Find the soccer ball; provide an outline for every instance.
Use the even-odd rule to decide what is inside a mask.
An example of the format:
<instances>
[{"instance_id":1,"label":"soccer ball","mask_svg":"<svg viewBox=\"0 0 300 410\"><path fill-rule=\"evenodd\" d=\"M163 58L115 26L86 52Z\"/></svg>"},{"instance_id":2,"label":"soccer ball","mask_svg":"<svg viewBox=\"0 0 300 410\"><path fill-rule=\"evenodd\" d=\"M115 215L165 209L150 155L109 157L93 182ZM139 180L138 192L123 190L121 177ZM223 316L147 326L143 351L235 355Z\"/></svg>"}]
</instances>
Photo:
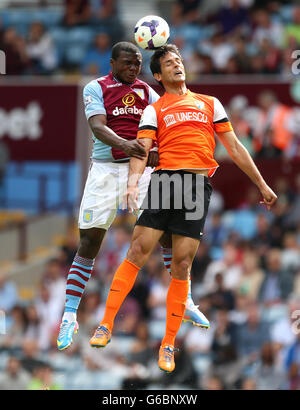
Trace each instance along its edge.
<instances>
[{"instance_id":1,"label":"soccer ball","mask_svg":"<svg viewBox=\"0 0 300 410\"><path fill-rule=\"evenodd\" d=\"M170 35L170 31L168 23L162 18L158 16L150 15L142 18L136 23L134 31L135 40L138 46L143 49L150 50L154 50L166 44L168 40Z\"/></svg>"}]
</instances>

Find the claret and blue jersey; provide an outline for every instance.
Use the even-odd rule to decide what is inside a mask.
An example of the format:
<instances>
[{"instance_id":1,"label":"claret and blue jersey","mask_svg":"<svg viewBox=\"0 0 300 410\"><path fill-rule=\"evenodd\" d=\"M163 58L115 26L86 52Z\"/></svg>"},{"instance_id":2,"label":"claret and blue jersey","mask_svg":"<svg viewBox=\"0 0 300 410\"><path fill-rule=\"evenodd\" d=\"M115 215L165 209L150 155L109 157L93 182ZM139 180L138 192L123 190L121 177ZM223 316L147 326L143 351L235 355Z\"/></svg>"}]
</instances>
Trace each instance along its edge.
<instances>
[{"instance_id":1,"label":"claret and blue jersey","mask_svg":"<svg viewBox=\"0 0 300 410\"><path fill-rule=\"evenodd\" d=\"M136 139L139 124L142 113L145 108L159 99L159 95L146 83L137 79L132 85L123 84L113 77L111 73L109 75L93 80L84 87L83 95L85 108L85 112L87 119L95 115L101 114L106 116L107 122L107 126L113 130L117 135L128 140ZM92 157L93 159L118 161L128 157L123 151L110 147L93 136L94 143Z\"/></svg>"}]
</instances>

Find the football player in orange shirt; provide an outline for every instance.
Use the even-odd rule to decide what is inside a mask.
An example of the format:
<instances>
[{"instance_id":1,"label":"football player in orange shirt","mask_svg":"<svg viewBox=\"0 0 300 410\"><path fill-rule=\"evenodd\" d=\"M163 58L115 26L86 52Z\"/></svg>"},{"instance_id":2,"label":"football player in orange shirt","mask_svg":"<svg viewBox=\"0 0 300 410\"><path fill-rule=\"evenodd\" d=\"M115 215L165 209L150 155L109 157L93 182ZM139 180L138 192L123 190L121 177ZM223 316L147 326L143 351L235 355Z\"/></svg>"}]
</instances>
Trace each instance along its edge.
<instances>
[{"instance_id":1,"label":"football player in orange shirt","mask_svg":"<svg viewBox=\"0 0 300 410\"><path fill-rule=\"evenodd\" d=\"M184 313L188 292L188 275L202 235L212 189L207 177L212 176L218 165L213 157L215 145L214 133L216 133L234 162L256 184L262 195L262 202L269 210L278 197L264 180L245 147L240 143L234 132L220 101L214 97L193 93L187 89L185 82L185 71L182 58L176 46L169 44L158 49L152 56L150 66L155 79L163 86L166 92L158 101L146 107L141 119L137 138L142 139L147 153L151 148L154 139L157 143L159 155L159 163L151 177L147 200L144 204L144 209L136 222L130 247L126 257L116 272L109 292L104 317L90 341L91 346L104 347L110 340L115 316L134 283L138 272L148 259L158 241L165 231L172 234L173 253L171 267L171 280L167 296L167 308L166 331L160 347L158 364L160 369L170 373L175 369L174 352L175 338L179 330ZM127 192L125 201L130 211L137 211L138 181L146 166L147 158L143 159L131 158ZM169 202L163 201L167 191ZM190 212L192 203L195 212ZM189 196L190 203L186 201Z\"/></svg>"}]
</instances>

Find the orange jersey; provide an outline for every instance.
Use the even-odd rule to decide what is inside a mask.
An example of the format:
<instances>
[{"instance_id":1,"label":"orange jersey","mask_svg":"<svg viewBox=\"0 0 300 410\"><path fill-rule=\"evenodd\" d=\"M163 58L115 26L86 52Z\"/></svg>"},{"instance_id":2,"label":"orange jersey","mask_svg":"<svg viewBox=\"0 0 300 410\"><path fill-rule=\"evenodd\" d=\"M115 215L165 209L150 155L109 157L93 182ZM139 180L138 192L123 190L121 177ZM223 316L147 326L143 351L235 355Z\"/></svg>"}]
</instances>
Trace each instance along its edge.
<instances>
[{"instance_id":1,"label":"orange jersey","mask_svg":"<svg viewBox=\"0 0 300 410\"><path fill-rule=\"evenodd\" d=\"M221 103L215 97L194 93L188 90L185 95L178 95L165 93L158 101L146 107L142 116L139 127L137 138L151 138L157 142L159 155L159 164L156 169L166 169L170 170L185 169L208 169L209 176L212 176L218 166L214 158L215 141L214 132L224 132L232 130L232 126L228 120L226 113Z\"/></svg>"}]
</instances>

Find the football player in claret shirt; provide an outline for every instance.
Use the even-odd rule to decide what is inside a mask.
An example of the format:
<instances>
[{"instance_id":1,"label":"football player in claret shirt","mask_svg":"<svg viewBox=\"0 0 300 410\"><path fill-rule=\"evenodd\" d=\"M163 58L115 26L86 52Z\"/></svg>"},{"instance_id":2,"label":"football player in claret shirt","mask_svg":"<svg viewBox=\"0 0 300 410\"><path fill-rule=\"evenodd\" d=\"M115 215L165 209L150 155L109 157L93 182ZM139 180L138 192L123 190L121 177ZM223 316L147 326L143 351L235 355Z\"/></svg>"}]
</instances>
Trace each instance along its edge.
<instances>
[{"instance_id":1,"label":"football player in claret shirt","mask_svg":"<svg viewBox=\"0 0 300 410\"><path fill-rule=\"evenodd\" d=\"M146 106L158 100L159 96L149 85L137 78L141 68L142 58L141 54L137 47L131 43L121 42L113 46L111 62L112 70L110 74L92 81L85 86L83 93L86 116L93 134L93 142L92 163L87 179L80 207L79 218L80 241L78 250L69 272L67 280L65 309L57 341L58 350L66 349L71 344L73 334L79 329L76 317L77 310L86 285L92 273L94 262L99 250L106 232L114 220L119 205L126 191L128 177L130 156L143 160L147 155L143 141L136 140L140 118ZM186 312L185 319L198 326L209 327L209 322L193 303L190 292ZM155 162L155 151L139 181L140 195L137 203L141 204L146 194ZM170 237L166 235L160 242L163 248L163 255L165 266L169 271L172 253Z\"/></svg>"},{"instance_id":2,"label":"football player in claret shirt","mask_svg":"<svg viewBox=\"0 0 300 410\"><path fill-rule=\"evenodd\" d=\"M154 140L158 143L159 163L152 175L148 191L148 206L143 205L144 209L136 222L130 247L126 257L115 273L107 300L104 316L90 343L103 348L110 341L115 317L122 303L134 284L138 271L146 262L158 240L167 232L172 235L172 246L171 280L166 301L167 307L166 330L160 347L158 364L160 369L167 372L173 371L175 367L174 354L175 339L183 319L188 293L188 278L192 263L203 233L203 229L212 189L208 178L212 176L218 166L213 156L215 145L214 133L216 133L233 160L249 177L258 187L263 197L262 201L269 209L276 200L277 196L265 182L249 154L237 138L220 101L214 97L200 94L196 94L187 89L185 82L185 71L181 56L176 46L170 44L162 47L153 53L150 66L155 79L162 84L166 92L159 100L146 107L139 125L138 139L143 141L147 154L151 148ZM127 191L125 197L128 207L131 211L138 209L139 182L148 159L131 158ZM166 186L163 181L174 181L179 178L179 189L170 190L170 207L165 207L162 199ZM189 212L191 208L184 203L189 191L196 200L195 207L203 210L195 213L192 218ZM153 197L160 199L151 207ZM181 208L174 204L181 198ZM123 285L126 279L127 286Z\"/></svg>"}]
</instances>

